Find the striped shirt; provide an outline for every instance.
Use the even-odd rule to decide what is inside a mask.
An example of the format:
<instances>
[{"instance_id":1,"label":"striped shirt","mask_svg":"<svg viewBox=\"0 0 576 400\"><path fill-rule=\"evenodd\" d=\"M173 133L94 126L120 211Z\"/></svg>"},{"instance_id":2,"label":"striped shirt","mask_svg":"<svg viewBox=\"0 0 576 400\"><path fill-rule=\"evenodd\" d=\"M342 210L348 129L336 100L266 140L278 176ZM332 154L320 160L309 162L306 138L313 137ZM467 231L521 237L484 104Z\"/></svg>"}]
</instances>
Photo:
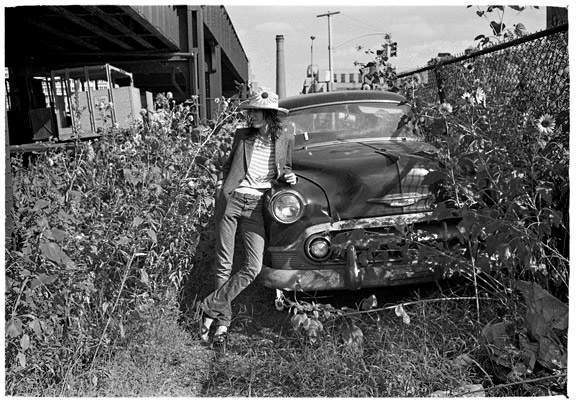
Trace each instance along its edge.
<instances>
[{"instance_id":1,"label":"striped shirt","mask_svg":"<svg viewBox=\"0 0 576 400\"><path fill-rule=\"evenodd\" d=\"M271 141L265 141L258 137L255 139L252 157L247 172L246 176L240 184L238 188L243 193L243 188L262 189L267 189L272 187L272 182L275 177L275 158L273 142Z\"/></svg>"}]
</instances>

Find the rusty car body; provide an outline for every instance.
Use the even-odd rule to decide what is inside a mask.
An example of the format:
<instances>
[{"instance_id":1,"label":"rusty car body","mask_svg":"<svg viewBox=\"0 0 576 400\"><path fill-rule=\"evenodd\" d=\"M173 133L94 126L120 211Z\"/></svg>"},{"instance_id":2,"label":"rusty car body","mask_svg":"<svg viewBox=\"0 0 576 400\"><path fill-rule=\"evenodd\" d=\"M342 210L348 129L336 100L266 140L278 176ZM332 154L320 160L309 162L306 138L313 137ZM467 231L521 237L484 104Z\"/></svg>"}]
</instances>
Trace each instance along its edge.
<instances>
[{"instance_id":1,"label":"rusty car body","mask_svg":"<svg viewBox=\"0 0 576 400\"><path fill-rule=\"evenodd\" d=\"M267 287L285 290L313 291L368 288L419 283L442 279L453 274L448 250L459 247L457 219L430 220L435 199L425 179L429 172L438 170L439 165L436 148L422 141L410 107L401 95L382 91L338 91L288 97L280 101L280 106L290 110L284 121L284 128L293 131L295 138L293 168L298 178L297 185L280 187L266 195L266 213L268 244L259 281Z\"/></svg>"}]
</instances>

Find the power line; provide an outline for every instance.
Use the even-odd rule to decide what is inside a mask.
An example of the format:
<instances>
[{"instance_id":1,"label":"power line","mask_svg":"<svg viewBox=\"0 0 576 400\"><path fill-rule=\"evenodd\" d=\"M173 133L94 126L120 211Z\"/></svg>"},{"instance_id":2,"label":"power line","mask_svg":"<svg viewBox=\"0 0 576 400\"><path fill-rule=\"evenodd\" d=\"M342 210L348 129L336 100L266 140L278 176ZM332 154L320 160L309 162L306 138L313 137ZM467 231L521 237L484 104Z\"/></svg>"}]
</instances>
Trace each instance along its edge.
<instances>
[{"instance_id":1,"label":"power line","mask_svg":"<svg viewBox=\"0 0 576 400\"><path fill-rule=\"evenodd\" d=\"M362 29L366 29L366 26L359 26L361 25L347 23L346 21L339 20L338 23L340 25L345 25L345 26L357 28Z\"/></svg>"},{"instance_id":2,"label":"power line","mask_svg":"<svg viewBox=\"0 0 576 400\"><path fill-rule=\"evenodd\" d=\"M362 27L369 27L369 28L381 30L383 28L381 27L377 27L360 20L359 20L348 15L343 13L341 13L341 15L353 20L362 24Z\"/></svg>"}]
</instances>

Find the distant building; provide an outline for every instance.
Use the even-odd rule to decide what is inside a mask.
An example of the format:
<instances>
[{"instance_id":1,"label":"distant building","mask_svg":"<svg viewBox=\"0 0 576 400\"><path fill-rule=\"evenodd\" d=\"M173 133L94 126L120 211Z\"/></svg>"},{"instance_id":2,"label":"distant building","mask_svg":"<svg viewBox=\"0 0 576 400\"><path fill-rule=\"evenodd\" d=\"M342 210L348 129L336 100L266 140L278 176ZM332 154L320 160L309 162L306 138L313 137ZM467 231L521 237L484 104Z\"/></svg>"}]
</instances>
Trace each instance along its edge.
<instances>
[{"instance_id":1,"label":"distant building","mask_svg":"<svg viewBox=\"0 0 576 400\"><path fill-rule=\"evenodd\" d=\"M438 63L446 59L453 58L453 56L449 53L438 53L438 55L428 61L427 65L433 65Z\"/></svg>"},{"instance_id":2,"label":"distant building","mask_svg":"<svg viewBox=\"0 0 576 400\"><path fill-rule=\"evenodd\" d=\"M334 91L351 90L356 90L361 89L362 85L362 73L357 70L338 70L333 75L333 84L332 86Z\"/></svg>"},{"instance_id":3,"label":"distant building","mask_svg":"<svg viewBox=\"0 0 576 400\"><path fill-rule=\"evenodd\" d=\"M362 73L358 69L354 70L338 70L333 72L332 79L332 91L354 90L362 89ZM327 91L326 86L330 78L328 70L318 70L317 65L307 67L307 76L303 85L302 94L314 93Z\"/></svg>"}]
</instances>

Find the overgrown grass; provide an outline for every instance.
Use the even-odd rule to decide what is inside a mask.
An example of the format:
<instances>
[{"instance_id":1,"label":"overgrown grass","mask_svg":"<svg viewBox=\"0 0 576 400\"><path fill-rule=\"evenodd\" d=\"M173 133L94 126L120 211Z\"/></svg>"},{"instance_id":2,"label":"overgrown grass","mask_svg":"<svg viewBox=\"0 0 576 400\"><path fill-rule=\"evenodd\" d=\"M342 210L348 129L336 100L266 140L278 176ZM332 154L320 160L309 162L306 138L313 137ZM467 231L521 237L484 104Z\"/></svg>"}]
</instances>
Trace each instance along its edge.
<instances>
[{"instance_id":1,"label":"overgrown grass","mask_svg":"<svg viewBox=\"0 0 576 400\"><path fill-rule=\"evenodd\" d=\"M234 304L235 314L227 353L223 358L211 349L201 346L195 336L191 316L179 323L182 316L173 305L155 305L140 323L129 328L121 350L101 368L104 372L96 385L90 387L90 382L72 387L64 395L106 396L285 397L420 397L460 395L468 390L481 390L485 396L527 396L559 394L551 390L550 382L541 384L523 383L499 387L507 378L498 376L498 366L492 364L479 339L482 328L488 321L503 317L511 305L489 300L483 302L481 321L476 320L476 308L473 301L459 299L469 287L456 281L456 291L426 290L421 296L421 288L413 287L405 294L386 295L382 290L376 296L411 304L404 307L411 320L408 325L391 310L331 318L324 321L324 331L314 344L291 326L289 312L275 310L272 291L253 283ZM363 340L354 347L347 344L343 335L352 324L363 332ZM331 302L354 306L363 294L347 294L347 299L330 299Z\"/></svg>"},{"instance_id":2,"label":"overgrown grass","mask_svg":"<svg viewBox=\"0 0 576 400\"><path fill-rule=\"evenodd\" d=\"M481 383L488 378L475 363L458 367L461 356L468 356L478 359L482 357L478 339L481 323L474 320L475 314L474 305L456 300L418 304L407 309L412 321L407 325L391 311L336 317L324 321L324 330L314 344L306 336L292 328L287 311L275 311L281 324L275 328L253 329L256 335L245 335L246 328L238 330L233 327L229 355L224 362L214 363L203 393L207 396L317 397L383 397L428 396L438 390L453 391L465 384ZM363 334L363 339L355 341L352 346L346 342L345 335L350 326L356 326ZM240 315L244 326L261 327L263 312L256 316Z\"/></svg>"},{"instance_id":3,"label":"overgrown grass","mask_svg":"<svg viewBox=\"0 0 576 400\"><path fill-rule=\"evenodd\" d=\"M166 107L159 120L111 135L95 143L78 143L74 151L55 151L35 156L27 165L21 157L13 159L15 233L6 253L5 336L6 394L20 396L148 396L398 397L461 394L479 384L488 396L546 395L566 392L566 366L562 363L529 371L502 368L480 340L482 331L490 321L514 322L520 334L525 313L525 303L508 283L488 301L478 286L467 296L475 300L458 300L464 293L435 291L391 298L386 289L376 294L380 305L406 303L402 309L388 308L350 312L363 297L360 293L348 303L338 297L317 300L335 307L315 318L323 327L315 341L301 329L294 329L292 314L274 308L274 292L254 284L237 299L228 356L221 360L195 340L195 303L211 289L209 267L212 260L211 215L214 174L230 144L229 130L218 131L216 127L229 117L228 110L201 130L194 130L187 118L188 108ZM549 337L567 349L565 329ZM507 355L515 362L519 361L514 348ZM309 301L298 294L299 305Z\"/></svg>"},{"instance_id":4,"label":"overgrown grass","mask_svg":"<svg viewBox=\"0 0 576 400\"><path fill-rule=\"evenodd\" d=\"M11 164L13 180L13 235L6 247L6 291L5 295L6 331L5 365L7 394L40 396L64 393L83 379L96 382L100 379L100 365L117 352L130 324L139 323L143 313L171 292L179 289L184 276L194 267L193 260L202 232L208 228L213 204L213 186L218 165L227 152L231 139L229 126L223 126L230 113L195 129L189 117L194 112L191 105L172 105L165 97L159 97L160 110L153 121L145 121L125 130L109 129L100 140L93 142L77 142L72 150L54 149L43 153L12 157Z\"/></svg>"},{"instance_id":5,"label":"overgrown grass","mask_svg":"<svg viewBox=\"0 0 576 400\"><path fill-rule=\"evenodd\" d=\"M172 303L153 307L148 315L138 324L133 324L127 334L121 351L116 354L106 366L107 377L96 392L98 396L115 397L127 397L131 396L148 397L160 396L165 397L198 396L201 388L198 384L206 379L206 373L208 368L209 350L201 346L179 323L179 312L176 304Z\"/></svg>"},{"instance_id":6,"label":"overgrown grass","mask_svg":"<svg viewBox=\"0 0 576 400\"><path fill-rule=\"evenodd\" d=\"M406 292L395 290L391 296L386 289L374 292L380 301L409 304L404 307L411 321L408 325L393 309L332 317L323 320L324 329L315 343L311 342L302 331L293 329L288 312L275 310L272 305L273 295L269 290L254 285L237 306L239 313L232 326L232 337L227 358L222 362L214 362L204 386L203 396L311 397L418 397L458 395L471 390L480 390L482 394L493 396L521 396L550 395L554 389L561 393L565 378L559 377L560 387L553 388L554 379L542 382L542 387L518 379L512 385L505 369L493 362L481 340L482 329L490 321L512 319L524 313L526 307L519 297L512 297L508 302L486 297L481 302L481 320L476 319L476 304L471 299L458 300L473 292L472 286L456 280L443 288L434 289L418 287L405 288ZM356 308L367 292L345 294L346 299L327 298L323 301ZM363 333L363 340L347 341L349 329L353 326ZM266 303L253 305L254 299L268 298ZM537 371L532 377L545 375L545 371Z\"/></svg>"}]
</instances>

